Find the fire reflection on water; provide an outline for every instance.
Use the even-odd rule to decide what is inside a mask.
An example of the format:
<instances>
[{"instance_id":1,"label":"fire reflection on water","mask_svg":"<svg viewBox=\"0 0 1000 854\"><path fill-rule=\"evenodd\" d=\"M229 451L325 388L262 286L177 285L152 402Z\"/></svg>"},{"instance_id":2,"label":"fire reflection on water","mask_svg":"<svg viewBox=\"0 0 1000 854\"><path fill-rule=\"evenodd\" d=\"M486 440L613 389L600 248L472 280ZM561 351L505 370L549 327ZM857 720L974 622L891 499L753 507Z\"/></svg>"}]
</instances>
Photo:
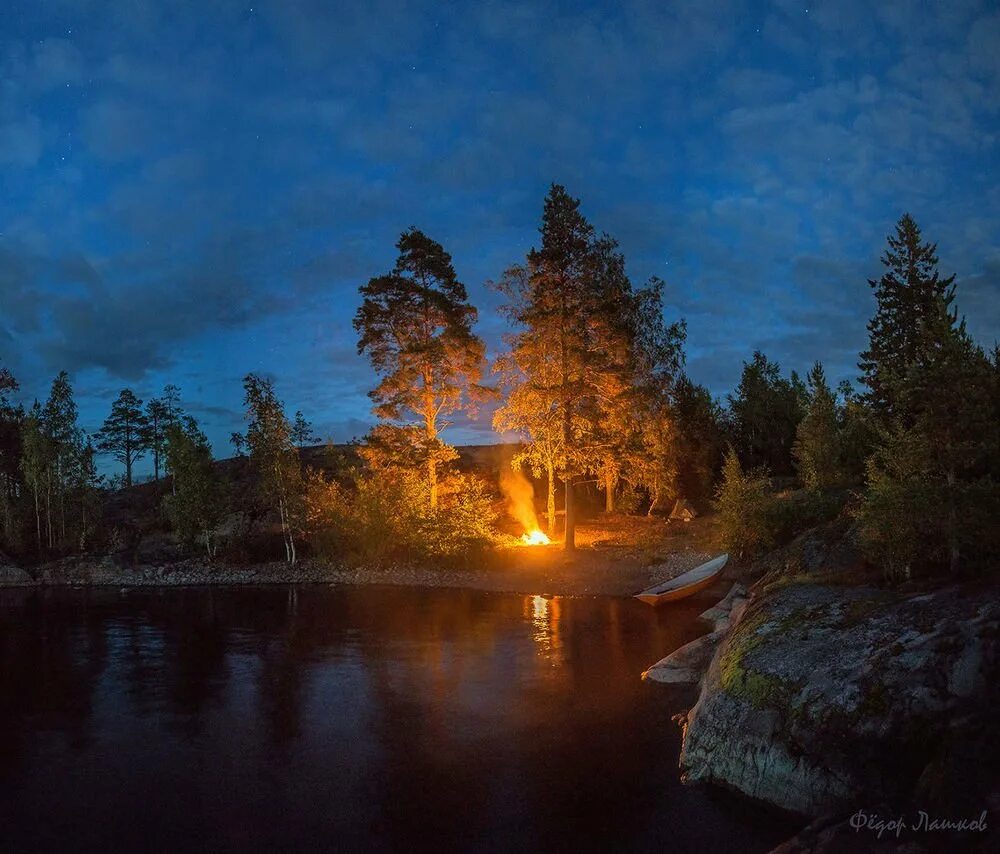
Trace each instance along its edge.
<instances>
[{"instance_id":1,"label":"fire reflection on water","mask_svg":"<svg viewBox=\"0 0 1000 854\"><path fill-rule=\"evenodd\" d=\"M560 621L561 603L559 597L549 597L534 595L525 597L524 604L525 617L531 620L532 628L532 638L539 656L547 660L553 666L562 664L564 660Z\"/></svg>"}]
</instances>

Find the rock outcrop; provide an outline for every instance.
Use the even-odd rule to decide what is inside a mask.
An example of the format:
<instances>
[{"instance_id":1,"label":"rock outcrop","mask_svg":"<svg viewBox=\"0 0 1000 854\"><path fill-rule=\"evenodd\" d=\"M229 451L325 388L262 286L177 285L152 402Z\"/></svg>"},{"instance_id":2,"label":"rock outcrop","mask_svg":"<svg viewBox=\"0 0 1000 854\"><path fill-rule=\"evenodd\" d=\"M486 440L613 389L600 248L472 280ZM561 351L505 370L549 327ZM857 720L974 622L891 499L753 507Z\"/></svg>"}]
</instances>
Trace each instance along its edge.
<instances>
[{"instance_id":1,"label":"rock outcrop","mask_svg":"<svg viewBox=\"0 0 1000 854\"><path fill-rule=\"evenodd\" d=\"M970 787L989 792L996 756L976 746L980 768L957 767L952 758L973 744L991 745L1000 693L1000 591L995 587L955 587L921 595L904 595L866 587L838 587L806 582L774 584L757 592L714 654L695 706L687 715L681 759L686 780L720 783L783 808L814 816L841 811L855 804L902 803L919 794L930 798Z\"/></svg>"},{"instance_id":2,"label":"rock outcrop","mask_svg":"<svg viewBox=\"0 0 1000 854\"><path fill-rule=\"evenodd\" d=\"M683 685L697 685L704 675L719 644L733 621L738 619L746 602L746 589L737 582L720 602L700 615L701 619L710 625L711 632L679 648L653 665L642 674L642 679L666 684Z\"/></svg>"}]
</instances>

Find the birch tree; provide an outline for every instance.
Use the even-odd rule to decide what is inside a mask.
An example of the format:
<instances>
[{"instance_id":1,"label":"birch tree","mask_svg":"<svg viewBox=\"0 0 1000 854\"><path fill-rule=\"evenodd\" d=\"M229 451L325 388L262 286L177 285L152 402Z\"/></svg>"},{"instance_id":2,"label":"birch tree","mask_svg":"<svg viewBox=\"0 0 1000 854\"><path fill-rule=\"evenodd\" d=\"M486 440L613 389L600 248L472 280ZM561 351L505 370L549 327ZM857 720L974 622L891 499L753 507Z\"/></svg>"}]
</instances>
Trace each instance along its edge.
<instances>
[{"instance_id":1,"label":"birch tree","mask_svg":"<svg viewBox=\"0 0 1000 854\"><path fill-rule=\"evenodd\" d=\"M245 440L251 464L257 475L257 487L263 499L278 512L288 564L294 564L297 560L295 534L298 521L303 486L298 450L293 440L293 427L285 414L283 403L276 397L272 380L250 373L244 379L246 417L248 422Z\"/></svg>"}]
</instances>

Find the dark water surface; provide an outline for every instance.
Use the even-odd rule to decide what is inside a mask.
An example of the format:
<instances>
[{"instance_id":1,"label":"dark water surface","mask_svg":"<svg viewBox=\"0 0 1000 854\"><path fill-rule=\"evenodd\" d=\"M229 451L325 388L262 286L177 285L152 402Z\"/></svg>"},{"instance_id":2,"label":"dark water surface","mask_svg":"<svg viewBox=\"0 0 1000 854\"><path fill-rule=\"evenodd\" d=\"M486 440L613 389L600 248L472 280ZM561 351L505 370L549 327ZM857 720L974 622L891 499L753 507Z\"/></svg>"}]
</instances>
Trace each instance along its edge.
<instances>
[{"instance_id":1,"label":"dark water surface","mask_svg":"<svg viewBox=\"0 0 1000 854\"><path fill-rule=\"evenodd\" d=\"M632 600L603 597L552 599L471 591L362 587L302 588L0 591L0 847L4 851L591 850L764 851L795 829L728 795L681 787L676 768L680 740L667 694L639 680L644 667L704 631L694 621L705 600L656 611Z\"/></svg>"}]
</instances>

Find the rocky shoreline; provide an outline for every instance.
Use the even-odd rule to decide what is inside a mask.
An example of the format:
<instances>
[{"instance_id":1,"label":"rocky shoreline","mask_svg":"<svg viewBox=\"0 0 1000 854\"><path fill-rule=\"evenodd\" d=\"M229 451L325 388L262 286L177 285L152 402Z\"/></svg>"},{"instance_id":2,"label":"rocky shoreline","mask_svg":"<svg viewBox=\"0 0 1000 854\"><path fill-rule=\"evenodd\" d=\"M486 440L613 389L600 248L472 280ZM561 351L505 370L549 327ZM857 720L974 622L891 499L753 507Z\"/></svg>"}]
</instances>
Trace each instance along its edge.
<instances>
[{"instance_id":1,"label":"rocky shoreline","mask_svg":"<svg viewBox=\"0 0 1000 854\"><path fill-rule=\"evenodd\" d=\"M702 615L712 630L649 668L643 677L655 683L696 686L699 695L691 710L674 717L684 730L680 766L686 783L712 783L815 821L800 837L789 842L782 851L869 850L869 842L891 847L894 842L858 837L858 810L886 815L929 813L943 817L974 817L1000 809L1000 755L994 733L1000 694L1000 587L983 583L950 585L938 590L907 593L868 586L843 586L799 576L755 585L747 593L737 585L719 605ZM997 842L996 828L976 836L950 837L950 844L984 851ZM934 850L939 840L917 839L911 832L908 851Z\"/></svg>"},{"instance_id":2,"label":"rocky shoreline","mask_svg":"<svg viewBox=\"0 0 1000 854\"><path fill-rule=\"evenodd\" d=\"M69 558L29 568L20 567L0 558L0 587L85 586L130 587L295 584L378 584L408 586L461 588L520 594L585 595L629 595L645 587L674 576L707 559L702 552L680 551L659 564L620 572L612 558L596 563L573 563L556 550L545 557L544 561L519 562L476 568L395 564L380 566L350 566L315 560L302 560L291 566L284 562L237 565L193 559L164 562L129 562L113 557L94 559Z\"/></svg>"}]
</instances>

